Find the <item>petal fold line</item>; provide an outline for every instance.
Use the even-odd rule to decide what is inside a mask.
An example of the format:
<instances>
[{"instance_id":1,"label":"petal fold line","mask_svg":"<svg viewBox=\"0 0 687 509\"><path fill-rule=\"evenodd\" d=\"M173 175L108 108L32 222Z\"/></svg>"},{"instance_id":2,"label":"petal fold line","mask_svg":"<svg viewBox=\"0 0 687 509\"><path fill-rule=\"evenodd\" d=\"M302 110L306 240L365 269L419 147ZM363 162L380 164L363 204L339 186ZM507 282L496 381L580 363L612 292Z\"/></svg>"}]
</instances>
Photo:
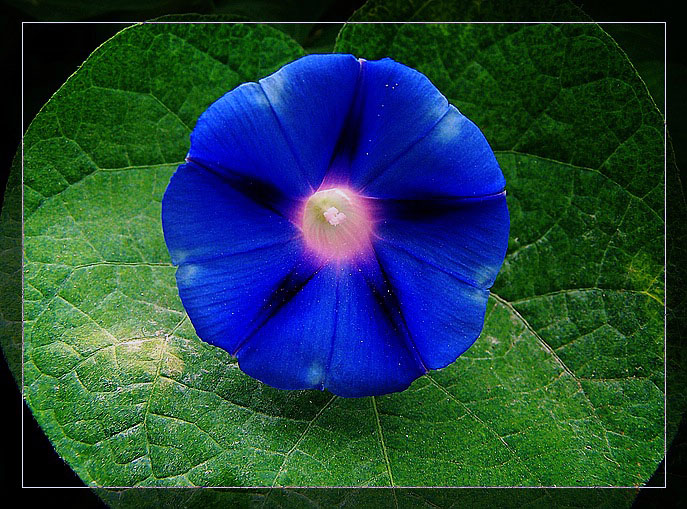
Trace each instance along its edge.
<instances>
[{"instance_id":1,"label":"petal fold line","mask_svg":"<svg viewBox=\"0 0 687 509\"><path fill-rule=\"evenodd\" d=\"M450 110L450 104L447 104L446 111L436 120L434 124L396 156L392 159L383 167L378 170L375 175L368 179L360 188L361 192L374 183L379 178L397 161L410 151L415 146L430 135L437 126L448 114Z\"/></svg>"},{"instance_id":2,"label":"petal fold line","mask_svg":"<svg viewBox=\"0 0 687 509\"><path fill-rule=\"evenodd\" d=\"M277 305L273 307L264 319L258 324L239 342L237 346L231 354L233 357L237 357L238 354L242 349L260 330L264 326L307 285L313 280L313 278L327 265L321 265L316 269L306 278L302 282L298 284L296 289L284 300Z\"/></svg>"},{"instance_id":3,"label":"petal fold line","mask_svg":"<svg viewBox=\"0 0 687 509\"><path fill-rule=\"evenodd\" d=\"M386 243L391 249L402 252L406 255L411 257L418 261L444 273L465 284L479 290L489 290L489 288L482 287L478 283L444 268L422 257L417 255L402 247L398 244L382 237L377 237L377 241ZM377 257L376 252L374 257Z\"/></svg>"},{"instance_id":4,"label":"petal fold line","mask_svg":"<svg viewBox=\"0 0 687 509\"><path fill-rule=\"evenodd\" d=\"M279 128L299 168L301 175L310 187L312 193L318 186L313 186L313 184L308 177L308 176L303 170L303 165L294 146L293 140L291 140L284 126L273 105L262 84L262 80L257 82L267 102Z\"/></svg>"}]
</instances>

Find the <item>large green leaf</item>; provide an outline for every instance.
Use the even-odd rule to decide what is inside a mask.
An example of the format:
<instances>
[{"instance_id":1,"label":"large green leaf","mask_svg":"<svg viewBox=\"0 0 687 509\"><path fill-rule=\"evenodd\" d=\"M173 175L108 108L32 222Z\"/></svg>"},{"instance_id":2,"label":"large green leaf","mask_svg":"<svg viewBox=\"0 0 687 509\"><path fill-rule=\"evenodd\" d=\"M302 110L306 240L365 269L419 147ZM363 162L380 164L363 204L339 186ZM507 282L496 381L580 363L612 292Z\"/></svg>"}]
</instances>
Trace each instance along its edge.
<instances>
[{"instance_id":1,"label":"large green leaf","mask_svg":"<svg viewBox=\"0 0 687 509\"><path fill-rule=\"evenodd\" d=\"M612 24L601 24L602 28L611 36L626 53L642 79L645 83L659 110L663 112L664 102L664 94L666 66L664 49L665 39L665 25L661 23L641 23L637 24L616 23Z\"/></svg>"},{"instance_id":2,"label":"large green leaf","mask_svg":"<svg viewBox=\"0 0 687 509\"><path fill-rule=\"evenodd\" d=\"M512 224L509 251L493 290L496 307L526 331L530 341L545 351L543 362L513 358L495 378L512 391L481 395L477 410L514 449L542 446L541 452L548 451L547 468L557 470L555 484L566 482L557 476L568 469L568 483L583 467L600 482L632 484L647 478L663 453L664 412L663 331L663 255L664 147L662 118L636 72L610 37L594 24L575 25L349 25L340 35L336 49L372 59L390 56L427 74L449 99L482 128L493 147L506 176ZM532 382L547 361L561 369L575 394L576 406L543 392L551 385ZM409 2L396 2L407 20L433 16L426 10L444 6L441 2L423 4L422 13ZM369 19L385 15L390 3L370 2L353 19ZM526 399L543 413L514 408L525 404L511 400L515 388L541 391ZM587 434L598 439L605 448L587 444L599 458L599 462L575 442ZM574 408L583 411L584 427L559 418ZM600 473L617 461L610 477Z\"/></svg>"},{"instance_id":3,"label":"large green leaf","mask_svg":"<svg viewBox=\"0 0 687 509\"><path fill-rule=\"evenodd\" d=\"M393 38L374 38L375 26L352 25L342 31L338 48L370 59L389 55L426 73L448 97L485 130L506 173L513 226L510 251L489 306L485 330L475 346L450 367L421 378L406 392L382 397L347 400L326 393L277 391L243 375L227 353L199 341L182 310L160 227L160 199L171 174L188 150L188 134L199 114L217 97L240 82L260 78L304 51L278 32L263 25L146 25L129 28L98 49L43 109L26 134L24 168L25 398L59 453L88 484L116 486L145 485L636 485L648 479L663 455L662 120L637 75L610 38L595 26L395 25Z\"/></svg>"}]
</instances>

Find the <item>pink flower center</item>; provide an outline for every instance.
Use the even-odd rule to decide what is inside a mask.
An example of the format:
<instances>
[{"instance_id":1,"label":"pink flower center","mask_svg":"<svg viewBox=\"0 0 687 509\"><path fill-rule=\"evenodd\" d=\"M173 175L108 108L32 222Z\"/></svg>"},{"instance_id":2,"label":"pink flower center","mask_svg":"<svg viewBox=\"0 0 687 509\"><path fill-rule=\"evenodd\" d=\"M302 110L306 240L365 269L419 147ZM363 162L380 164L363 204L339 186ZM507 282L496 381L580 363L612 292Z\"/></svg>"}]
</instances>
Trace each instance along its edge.
<instances>
[{"instance_id":1,"label":"pink flower center","mask_svg":"<svg viewBox=\"0 0 687 509\"><path fill-rule=\"evenodd\" d=\"M339 187L319 191L309 197L304 206L302 216L302 230L308 247L326 259L349 259L364 253L369 246L369 239L371 231L371 222L369 213L362 198L348 188Z\"/></svg>"},{"instance_id":2,"label":"pink flower center","mask_svg":"<svg viewBox=\"0 0 687 509\"><path fill-rule=\"evenodd\" d=\"M341 212L335 207L331 207L325 211L323 215L331 225L335 226L343 222L346 218L345 213Z\"/></svg>"}]
</instances>

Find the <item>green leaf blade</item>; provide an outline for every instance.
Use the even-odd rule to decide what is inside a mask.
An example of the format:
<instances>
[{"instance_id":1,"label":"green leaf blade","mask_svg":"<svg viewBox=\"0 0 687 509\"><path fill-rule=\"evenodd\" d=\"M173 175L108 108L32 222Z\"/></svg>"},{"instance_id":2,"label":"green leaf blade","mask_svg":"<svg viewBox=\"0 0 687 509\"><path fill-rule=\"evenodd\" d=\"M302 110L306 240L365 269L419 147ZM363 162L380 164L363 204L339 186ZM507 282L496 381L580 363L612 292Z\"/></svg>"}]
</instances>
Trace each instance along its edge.
<instances>
[{"instance_id":1,"label":"green leaf blade","mask_svg":"<svg viewBox=\"0 0 687 509\"><path fill-rule=\"evenodd\" d=\"M556 451L533 469L560 477L546 479L551 484L566 483L632 485L649 478L663 454L664 413L663 274L664 213L663 198L663 121L640 78L614 42L597 25L407 25L385 25L387 33L377 42L373 28L356 24L341 32L336 50L371 59L388 56L424 72L462 112L478 124L492 145L506 177L511 224L511 238L504 266L493 288L494 298L509 309L570 376L589 422L581 428L592 436L602 437L603 446L579 443L566 454L576 453L569 461L580 468L574 473L566 468L564 443L581 432L571 429L557 437L539 437ZM489 422L512 422L517 416L492 413ZM522 370L541 369L531 358L523 363ZM528 451L537 444L523 442L513 448ZM382 4L371 2L363 9L368 15ZM580 481L582 470L593 477ZM488 319L480 342L491 325ZM517 371L504 370L513 378ZM479 412L489 409L485 401Z\"/></svg>"},{"instance_id":2,"label":"green leaf blade","mask_svg":"<svg viewBox=\"0 0 687 509\"><path fill-rule=\"evenodd\" d=\"M327 393L277 391L245 376L226 352L203 343L195 334L179 300L160 225L160 201L169 178L188 150L188 135L198 115L223 93L244 81L258 79L304 53L293 41L267 26L155 24L130 27L100 48L41 111L25 137L25 304L25 398L57 450L87 484L102 486L323 486L639 485L649 477L663 454L662 229L662 141L659 116L626 60L596 27L414 25L392 26L399 34L376 45L373 25L348 25L340 35L338 49L371 59L389 55L426 73L451 100L485 131L507 178L512 224L510 249L491 298L484 330L476 344L453 365L422 378L401 394L346 400ZM573 59L583 52L605 55L605 67ZM586 132L584 128L595 114L598 122Z\"/></svg>"}]
</instances>

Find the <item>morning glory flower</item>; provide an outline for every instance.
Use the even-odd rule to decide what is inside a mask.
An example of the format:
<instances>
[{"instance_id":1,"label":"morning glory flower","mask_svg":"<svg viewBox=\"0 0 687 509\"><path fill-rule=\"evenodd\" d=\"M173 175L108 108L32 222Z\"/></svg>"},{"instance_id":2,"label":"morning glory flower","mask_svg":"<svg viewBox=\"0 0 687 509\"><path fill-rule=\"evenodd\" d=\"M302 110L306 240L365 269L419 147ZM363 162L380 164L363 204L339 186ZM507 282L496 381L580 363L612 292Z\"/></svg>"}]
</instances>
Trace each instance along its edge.
<instances>
[{"instance_id":1,"label":"morning glory flower","mask_svg":"<svg viewBox=\"0 0 687 509\"><path fill-rule=\"evenodd\" d=\"M389 59L369 61L342 54L304 56L256 83L244 83L215 102L200 117L192 133L189 154L172 177L161 204L164 235L176 272L179 296L200 338L233 354L243 372L279 389L325 389L346 398L401 391L426 371L446 367L471 346L482 330L489 291L505 256L509 227L504 178L490 147L480 130L448 101L422 73Z\"/></svg>"}]
</instances>

